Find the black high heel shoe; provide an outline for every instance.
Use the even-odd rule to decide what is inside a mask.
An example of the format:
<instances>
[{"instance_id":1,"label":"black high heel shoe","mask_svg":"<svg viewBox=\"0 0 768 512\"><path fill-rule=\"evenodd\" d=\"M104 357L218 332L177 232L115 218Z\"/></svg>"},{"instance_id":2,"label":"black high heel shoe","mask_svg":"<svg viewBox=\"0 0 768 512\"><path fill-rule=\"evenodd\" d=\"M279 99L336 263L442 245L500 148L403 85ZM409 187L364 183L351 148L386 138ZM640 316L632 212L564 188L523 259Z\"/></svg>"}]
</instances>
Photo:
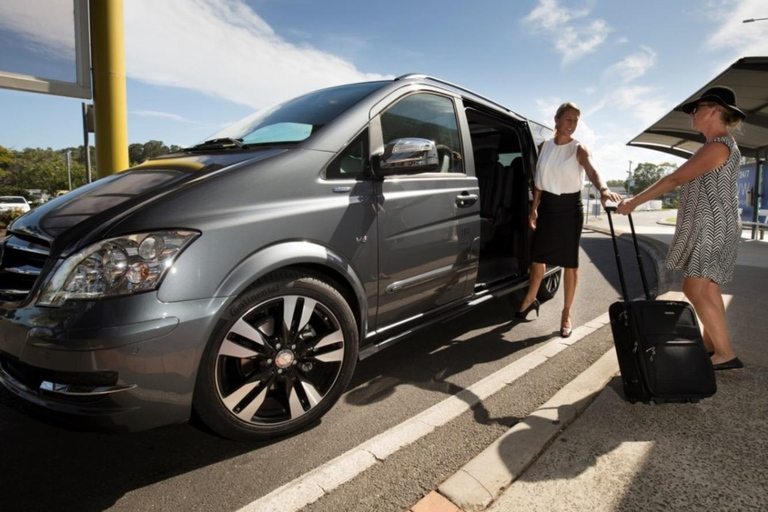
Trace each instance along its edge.
<instances>
[{"instance_id":1,"label":"black high heel shoe","mask_svg":"<svg viewBox=\"0 0 768 512\"><path fill-rule=\"evenodd\" d=\"M539 313L540 303L538 299L534 299L532 303L523 311L519 311L514 314L514 318L520 320L526 320L529 313L534 310L538 319Z\"/></svg>"}]
</instances>

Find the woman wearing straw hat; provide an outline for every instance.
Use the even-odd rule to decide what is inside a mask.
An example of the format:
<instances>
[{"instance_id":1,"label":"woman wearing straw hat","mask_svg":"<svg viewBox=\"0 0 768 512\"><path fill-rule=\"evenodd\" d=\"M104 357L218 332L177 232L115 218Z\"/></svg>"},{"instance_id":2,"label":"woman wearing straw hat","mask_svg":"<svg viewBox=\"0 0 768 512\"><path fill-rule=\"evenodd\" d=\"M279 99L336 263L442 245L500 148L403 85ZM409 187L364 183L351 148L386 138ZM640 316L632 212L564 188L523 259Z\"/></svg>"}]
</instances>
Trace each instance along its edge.
<instances>
[{"instance_id":1,"label":"woman wearing straw hat","mask_svg":"<svg viewBox=\"0 0 768 512\"><path fill-rule=\"evenodd\" d=\"M744 367L733 351L727 331L721 285L732 280L741 233L736 184L740 165L741 154L729 131L737 127L746 116L737 106L734 92L728 87L712 87L697 99L681 106L684 113L690 114L693 128L705 136L706 142L692 157L674 172L666 176L635 196L623 200L617 207L617 213L629 214L638 206L681 185L676 229L666 261L667 268L684 270L683 291L701 319L704 343L712 355L711 359L715 370L735 369Z\"/></svg>"}]
</instances>

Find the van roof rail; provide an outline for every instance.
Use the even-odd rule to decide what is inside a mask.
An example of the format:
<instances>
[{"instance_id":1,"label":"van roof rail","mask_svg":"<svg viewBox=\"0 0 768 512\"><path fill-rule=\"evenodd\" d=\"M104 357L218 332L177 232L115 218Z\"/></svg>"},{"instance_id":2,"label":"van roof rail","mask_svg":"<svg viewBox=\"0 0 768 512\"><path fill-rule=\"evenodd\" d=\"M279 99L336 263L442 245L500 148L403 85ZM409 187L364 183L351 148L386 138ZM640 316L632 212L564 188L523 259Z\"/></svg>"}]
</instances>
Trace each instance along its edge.
<instances>
[{"instance_id":1,"label":"van roof rail","mask_svg":"<svg viewBox=\"0 0 768 512\"><path fill-rule=\"evenodd\" d=\"M443 84L470 94L485 101L502 109L520 118L527 120L527 119L507 107L476 92L461 86L433 76L419 73L408 73L395 78L395 81L410 79L421 79L428 80Z\"/></svg>"}]
</instances>

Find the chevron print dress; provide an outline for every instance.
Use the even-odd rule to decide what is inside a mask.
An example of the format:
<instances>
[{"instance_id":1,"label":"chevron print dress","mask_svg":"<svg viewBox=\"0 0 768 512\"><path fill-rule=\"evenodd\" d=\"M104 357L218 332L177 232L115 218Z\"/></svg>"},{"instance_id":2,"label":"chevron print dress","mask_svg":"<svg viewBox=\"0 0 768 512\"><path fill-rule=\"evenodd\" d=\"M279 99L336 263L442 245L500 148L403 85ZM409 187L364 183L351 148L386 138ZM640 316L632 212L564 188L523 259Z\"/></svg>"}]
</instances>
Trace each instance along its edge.
<instances>
[{"instance_id":1,"label":"chevron print dress","mask_svg":"<svg viewBox=\"0 0 768 512\"><path fill-rule=\"evenodd\" d=\"M729 137L718 137L706 143L722 143L729 147L730 151L729 157L721 167L707 172L681 186L676 229L665 264L670 269L684 269L684 277L702 277L707 278L719 284L727 283L732 279L741 235L741 223L738 211L737 182L741 156L740 151L734 140Z\"/></svg>"}]
</instances>

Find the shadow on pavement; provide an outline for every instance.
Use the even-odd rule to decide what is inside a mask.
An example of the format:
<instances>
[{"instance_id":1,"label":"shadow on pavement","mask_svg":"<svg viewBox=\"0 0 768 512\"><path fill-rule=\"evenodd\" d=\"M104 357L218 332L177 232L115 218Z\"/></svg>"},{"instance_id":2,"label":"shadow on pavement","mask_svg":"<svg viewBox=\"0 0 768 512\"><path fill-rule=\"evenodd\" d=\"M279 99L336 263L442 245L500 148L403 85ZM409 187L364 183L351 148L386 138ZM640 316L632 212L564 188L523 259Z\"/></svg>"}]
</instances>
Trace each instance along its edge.
<instances>
[{"instance_id":1,"label":"shadow on pavement","mask_svg":"<svg viewBox=\"0 0 768 512\"><path fill-rule=\"evenodd\" d=\"M756 367L718 375L719 390L716 395L697 404L633 405L623 399L620 378L615 378L596 400L508 490L499 501L499 506L508 509L531 510L557 510L567 496L568 509L576 511L621 510L763 510L768 489L768 471L765 466L768 455L768 424L764 420L768 415L768 401L764 390L768 388L768 369Z\"/></svg>"},{"instance_id":2,"label":"shadow on pavement","mask_svg":"<svg viewBox=\"0 0 768 512\"><path fill-rule=\"evenodd\" d=\"M517 296L511 300L499 299L488 305L483 311L474 311L440 326L424 334L414 336L416 340L399 350L388 350L376 355L376 364L359 366L344 398L344 402L357 406L364 406L384 400L394 394L398 386L405 385L415 386L425 390L441 392L448 396L458 395L467 388L450 381L450 378L478 365L501 360L512 354L544 342L558 334L554 331L543 335L516 340L515 322L510 320L514 306L523 297ZM481 402L472 406L476 421L483 424L497 423L509 426L520 420L515 417L491 419ZM494 325L488 330L488 324ZM405 357L403 351L409 352ZM478 334L473 331L483 331Z\"/></svg>"},{"instance_id":3,"label":"shadow on pavement","mask_svg":"<svg viewBox=\"0 0 768 512\"><path fill-rule=\"evenodd\" d=\"M274 470L274 458L328 441L332 432L330 419L292 437L263 443L239 443L219 438L191 425L182 425L133 434L114 435L63 430L22 415L25 405L6 391L0 391L0 501L2 510L74 510L88 512L110 508L134 491L204 468L204 474L186 478L184 482L209 485L205 490L190 488L186 499L200 506L200 494L212 496L228 495L236 503L244 498L235 490L227 491L227 486L250 486L243 496L252 496L258 492L256 483L229 481L222 471L234 478L251 478L265 488L274 488L295 477ZM470 369L480 365L497 363L510 355L543 342L555 335L555 331L530 335L531 331L509 321L519 295L509 300L495 300L459 318L432 328L361 363L343 401L361 410L356 417L370 417L367 406L383 401L404 384L450 396L461 392L473 381ZM610 237L583 238L582 248L615 290L619 290L615 270ZM493 417L480 402L472 407L476 422L513 426L520 419L512 416ZM324 461L320 449L305 453L301 467L310 469ZM430 401L429 393L422 393L407 404L398 404L403 410L421 411L424 403ZM593 296L594 283L583 280L579 286L583 297ZM176 501L186 498L177 481L169 491ZM146 492L126 501L135 504L159 494ZM226 469L208 467L235 458ZM162 508L162 503L144 501L147 508ZM638 280L630 280L630 289L639 290ZM339 442L334 447L342 452L350 448ZM386 414L386 408L379 408L375 413ZM627 246L627 258L634 255ZM365 429L373 431L377 427L368 425ZM247 462L249 471L239 467Z\"/></svg>"},{"instance_id":4,"label":"shadow on pavement","mask_svg":"<svg viewBox=\"0 0 768 512\"><path fill-rule=\"evenodd\" d=\"M765 312L768 283L768 249L766 245L757 261L762 262L761 266L738 265L732 282L723 286L728 327L735 351L746 365L746 369L716 372L718 391L713 397L694 404L631 404L624 400L620 377L614 378L583 415L567 428L499 500L499 510L558 510L567 499L569 511L611 510L766 510L768 490L768 392L768 355L765 349L768 330L768 316ZM671 291L680 292L679 280Z\"/></svg>"},{"instance_id":5,"label":"shadow on pavement","mask_svg":"<svg viewBox=\"0 0 768 512\"><path fill-rule=\"evenodd\" d=\"M287 438L257 443L241 443L220 438L197 426L186 424L129 434L109 434L69 430L38 421L39 415L33 408L4 389L0 389L0 468L0 511L52 510L101 511L119 504L120 499L132 492L196 470L268 448L273 460L277 452L292 451L317 441L328 428L317 428L322 422ZM415 342L400 344L360 364L345 399L350 405L363 406L385 399L400 385L408 384L452 396L465 388L447 381L450 377L476 365L498 360L550 338L554 333L527 339L514 339L514 325L509 319L513 304L503 298L432 329ZM514 417L491 418L480 402L472 407L477 421L511 426L520 419ZM257 466L262 471L272 463L261 459ZM215 493L226 492L214 484ZM202 491L189 489L191 497ZM162 507L154 501L146 507ZM479 329L486 331L479 335L472 331ZM271 477L257 474L255 479ZM222 478L212 473L211 478Z\"/></svg>"}]
</instances>

